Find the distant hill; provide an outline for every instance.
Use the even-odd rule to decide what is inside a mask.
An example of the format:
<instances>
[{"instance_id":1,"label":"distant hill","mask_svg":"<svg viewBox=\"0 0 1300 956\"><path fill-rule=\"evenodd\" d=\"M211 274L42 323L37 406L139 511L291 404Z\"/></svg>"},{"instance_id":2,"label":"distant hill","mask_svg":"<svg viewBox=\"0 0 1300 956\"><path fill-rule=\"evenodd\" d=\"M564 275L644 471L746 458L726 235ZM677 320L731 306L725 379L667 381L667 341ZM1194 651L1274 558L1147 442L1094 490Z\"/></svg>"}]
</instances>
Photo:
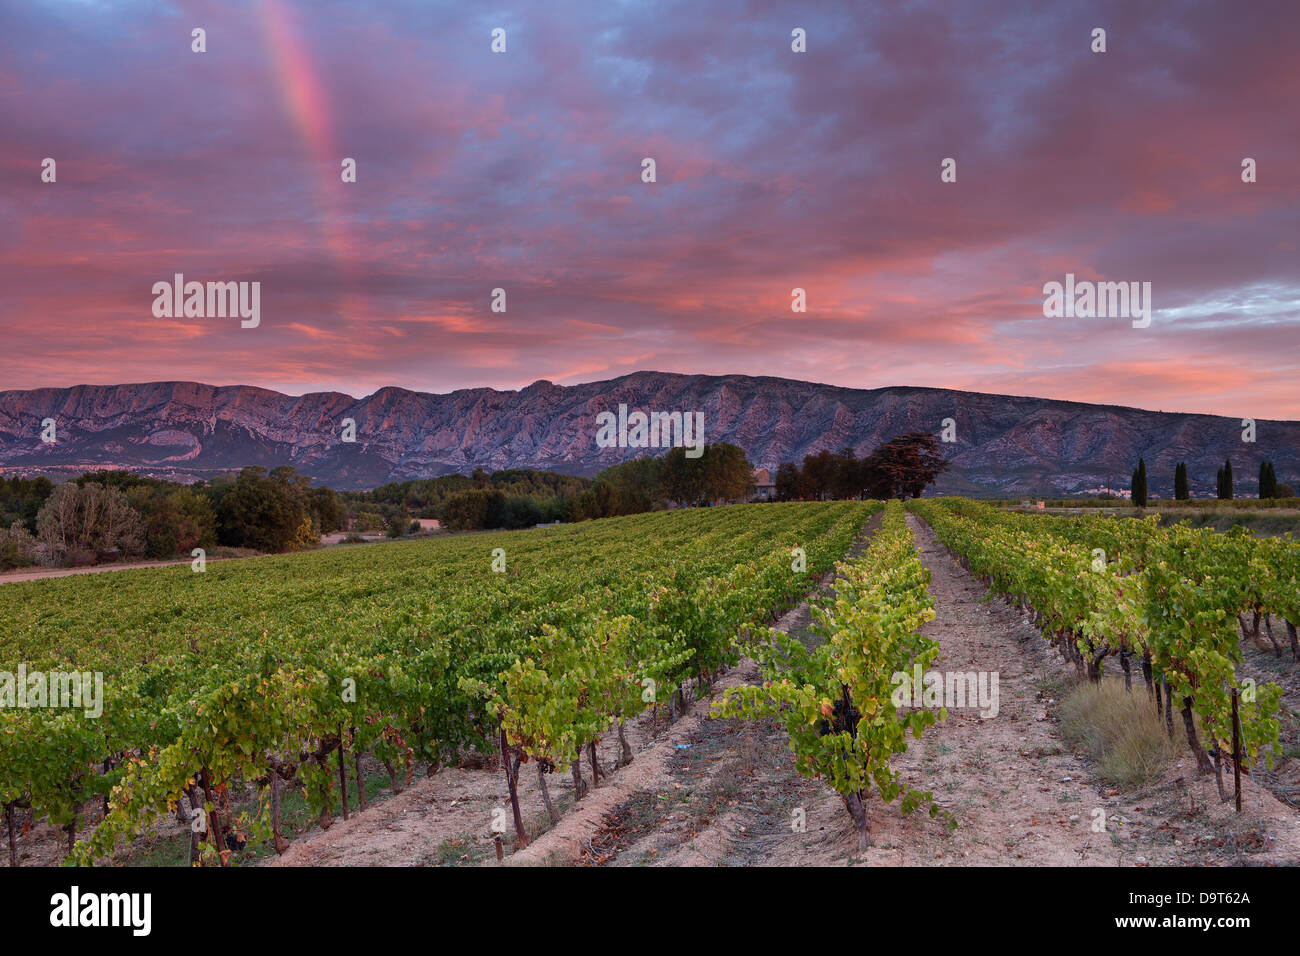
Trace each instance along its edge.
<instances>
[{"instance_id":1,"label":"distant hill","mask_svg":"<svg viewBox=\"0 0 1300 956\"><path fill-rule=\"evenodd\" d=\"M1272 458L1281 483L1300 484L1300 423L1258 420L1258 443L1242 443L1240 419L916 387L854 389L769 377L638 372L610 380L565 387L541 380L517 392L480 388L433 395L389 386L361 399L335 392L290 396L262 388L175 382L0 392L0 471L65 477L91 468L120 467L171 479L190 480L253 465L288 464L338 489L355 488L474 469L539 468L589 476L624 459L661 451L596 446L601 411L702 411L705 441L729 441L744 448L755 465L771 469L817 451L851 446L862 456L898 433L920 430L938 434L945 418L955 419L958 442L941 446L953 465L939 487L948 492L998 496L1063 495L1106 486L1125 488L1139 456L1145 456L1152 493L1169 496L1176 461L1187 460L1194 494L1213 494L1216 469L1231 456L1239 493L1253 493L1260 459ZM41 421L56 419L58 440L53 446L40 441ZM356 443L340 441L343 419L356 420Z\"/></svg>"}]
</instances>

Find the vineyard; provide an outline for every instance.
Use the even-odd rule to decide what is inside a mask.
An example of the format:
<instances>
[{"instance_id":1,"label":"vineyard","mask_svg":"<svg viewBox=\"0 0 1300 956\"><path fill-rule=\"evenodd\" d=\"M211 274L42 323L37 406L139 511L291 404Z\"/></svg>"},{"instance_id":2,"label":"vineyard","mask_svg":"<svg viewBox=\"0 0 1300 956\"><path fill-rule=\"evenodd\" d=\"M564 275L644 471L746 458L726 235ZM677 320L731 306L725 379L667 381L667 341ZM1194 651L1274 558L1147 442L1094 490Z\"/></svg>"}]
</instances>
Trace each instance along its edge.
<instances>
[{"instance_id":1,"label":"vineyard","mask_svg":"<svg viewBox=\"0 0 1300 956\"><path fill-rule=\"evenodd\" d=\"M26 810L66 829L72 862L93 864L167 814L195 820L191 860L221 865L250 840L270 840L281 850L280 801L285 784L296 782L315 813L346 805L349 779L358 787L362 755L371 755L397 781L471 750L501 751L514 781L521 761L534 760L542 771L569 769L580 783L580 752L646 708L680 709L721 668L738 659L736 640L793 603L843 554L875 505L836 503L722 508L650 514L573 526L210 565L206 571L160 569L7 585L0 593L0 668L104 673L104 702L98 719L74 709L0 710L0 799L6 815L11 865L17 863L15 811ZM256 812L232 813L231 794L253 786L261 795ZM89 838L73 839L90 812L100 819Z\"/></svg>"},{"instance_id":2,"label":"vineyard","mask_svg":"<svg viewBox=\"0 0 1300 956\"><path fill-rule=\"evenodd\" d=\"M1214 773L1221 798L1240 802L1240 777L1278 757L1282 688L1245 675L1242 643L1268 644L1276 658L1300 667L1300 544L1108 516L1063 517L1017 514L960 498L911 501L800 503L679 510L525 531L482 534L212 564L200 573L182 566L11 584L0 589L0 671L103 673L102 713L42 707L0 709L0 789L12 866L33 819L64 829L64 859L81 866L106 862L162 821L190 824L190 862L208 866L245 862L250 844L287 851L281 804L290 791L320 820L366 806L363 764L401 790L421 774L479 755L505 779L514 852L529 845L522 790L534 787L554 828L560 818L552 787L578 800L612 770L596 756L603 745L617 771L634 760L625 730L648 715L672 721L707 696L720 723L776 725L795 772L838 796L862 852L869 848L871 798L927 811L947 829L964 825L935 783L900 756L951 718L945 706L920 706L897 695L897 676L944 665L948 651L926 629L936 616L930 570L917 549L918 517L988 592L1018 607L1086 682L1117 676L1131 693L1145 693L1169 735L1184 740L1201 773ZM771 625L806 599L811 621L800 637ZM752 680L734 679L740 661L754 670Z\"/></svg>"},{"instance_id":3,"label":"vineyard","mask_svg":"<svg viewBox=\"0 0 1300 956\"><path fill-rule=\"evenodd\" d=\"M954 499L916 502L912 506L972 572L1023 610L1084 676L1099 681L1107 661L1116 660L1130 689L1136 664L1157 709L1161 710L1170 735L1174 733L1173 709L1178 708L1187 742L1201 772L1213 770L1222 796L1225 756L1237 774L1236 799L1240 809L1240 778L1261 756L1271 765L1278 747L1280 687L1239 676L1243 640L1260 637L1261 619L1277 656L1284 654L1273 628L1287 628L1290 657L1300 663L1295 624L1300 620L1300 545L1288 538L1257 540L1238 528L1224 535L1179 525L1162 528L1158 519L1120 520L1103 517L1061 518L1010 514L976 502Z\"/></svg>"}]
</instances>

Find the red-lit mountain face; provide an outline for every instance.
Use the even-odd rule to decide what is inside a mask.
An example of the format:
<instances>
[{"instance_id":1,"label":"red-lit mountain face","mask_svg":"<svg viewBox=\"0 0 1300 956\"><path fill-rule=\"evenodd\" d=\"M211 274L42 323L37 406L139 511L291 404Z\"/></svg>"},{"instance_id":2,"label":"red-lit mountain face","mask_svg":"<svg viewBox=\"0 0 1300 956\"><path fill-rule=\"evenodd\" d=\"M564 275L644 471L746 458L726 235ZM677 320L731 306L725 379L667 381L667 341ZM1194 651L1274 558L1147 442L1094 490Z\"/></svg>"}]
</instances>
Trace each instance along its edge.
<instances>
[{"instance_id":1,"label":"red-lit mountain face","mask_svg":"<svg viewBox=\"0 0 1300 956\"><path fill-rule=\"evenodd\" d=\"M290 465L338 489L473 470L528 467L591 475L619 461L663 450L597 445L598 414L625 404L630 412L702 412L705 442L728 441L743 447L755 465L770 468L821 450L852 447L860 457L895 435L911 431L944 432L944 419L954 420L956 441L941 446L953 465L938 487L943 491L1007 496L1063 494L1104 487L1125 488L1140 455L1145 458L1152 493L1171 495L1175 462L1187 461L1193 493L1211 494L1217 468L1231 457L1240 492L1252 493L1260 460L1272 459L1281 482L1295 484L1300 475L1300 423L1256 420L1257 442L1243 442L1241 419L913 387L860 390L768 377L687 375L641 371L612 380L562 387L542 380L519 391L472 389L434 395L388 387L360 400L341 393L314 393L296 397L248 386L219 387L181 382L0 392L0 468L7 474L70 476L92 468L118 467L182 481L252 466ZM42 442L42 422L54 418L56 442ZM346 418L355 421L355 442L343 442Z\"/></svg>"}]
</instances>

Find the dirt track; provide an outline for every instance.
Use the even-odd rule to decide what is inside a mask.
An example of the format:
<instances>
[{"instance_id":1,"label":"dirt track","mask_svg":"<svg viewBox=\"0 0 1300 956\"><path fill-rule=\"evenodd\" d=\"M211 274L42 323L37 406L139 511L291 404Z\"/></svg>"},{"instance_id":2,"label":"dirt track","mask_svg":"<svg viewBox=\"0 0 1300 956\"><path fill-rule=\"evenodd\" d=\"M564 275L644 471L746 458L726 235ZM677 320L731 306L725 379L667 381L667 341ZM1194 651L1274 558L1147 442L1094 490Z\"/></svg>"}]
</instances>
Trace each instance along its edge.
<instances>
[{"instance_id":1,"label":"dirt track","mask_svg":"<svg viewBox=\"0 0 1300 956\"><path fill-rule=\"evenodd\" d=\"M7 572L0 575L0 584L21 581L28 581L69 576L73 575L169 566L190 563L190 559L183 560L125 563L76 568L45 568L37 570Z\"/></svg>"}]
</instances>

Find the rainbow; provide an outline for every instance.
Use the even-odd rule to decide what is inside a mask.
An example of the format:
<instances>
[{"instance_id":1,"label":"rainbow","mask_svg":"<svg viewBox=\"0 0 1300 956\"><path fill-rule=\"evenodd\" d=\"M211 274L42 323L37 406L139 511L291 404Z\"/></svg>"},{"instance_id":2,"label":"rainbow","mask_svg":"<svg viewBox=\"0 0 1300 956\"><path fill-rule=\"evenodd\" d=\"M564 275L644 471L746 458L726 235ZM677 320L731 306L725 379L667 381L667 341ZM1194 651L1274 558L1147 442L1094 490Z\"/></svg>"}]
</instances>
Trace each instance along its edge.
<instances>
[{"instance_id":1,"label":"rainbow","mask_svg":"<svg viewBox=\"0 0 1300 956\"><path fill-rule=\"evenodd\" d=\"M283 0L257 0L256 9L284 108L316 171L313 180L320 227L325 245L346 281L354 273L350 242L345 227L347 220L342 211L341 189L350 188L340 181L340 163L345 154L338 149L330 117L328 97L300 28L295 24L288 6ZM343 295L340 313L356 317L357 298L349 292Z\"/></svg>"}]
</instances>

